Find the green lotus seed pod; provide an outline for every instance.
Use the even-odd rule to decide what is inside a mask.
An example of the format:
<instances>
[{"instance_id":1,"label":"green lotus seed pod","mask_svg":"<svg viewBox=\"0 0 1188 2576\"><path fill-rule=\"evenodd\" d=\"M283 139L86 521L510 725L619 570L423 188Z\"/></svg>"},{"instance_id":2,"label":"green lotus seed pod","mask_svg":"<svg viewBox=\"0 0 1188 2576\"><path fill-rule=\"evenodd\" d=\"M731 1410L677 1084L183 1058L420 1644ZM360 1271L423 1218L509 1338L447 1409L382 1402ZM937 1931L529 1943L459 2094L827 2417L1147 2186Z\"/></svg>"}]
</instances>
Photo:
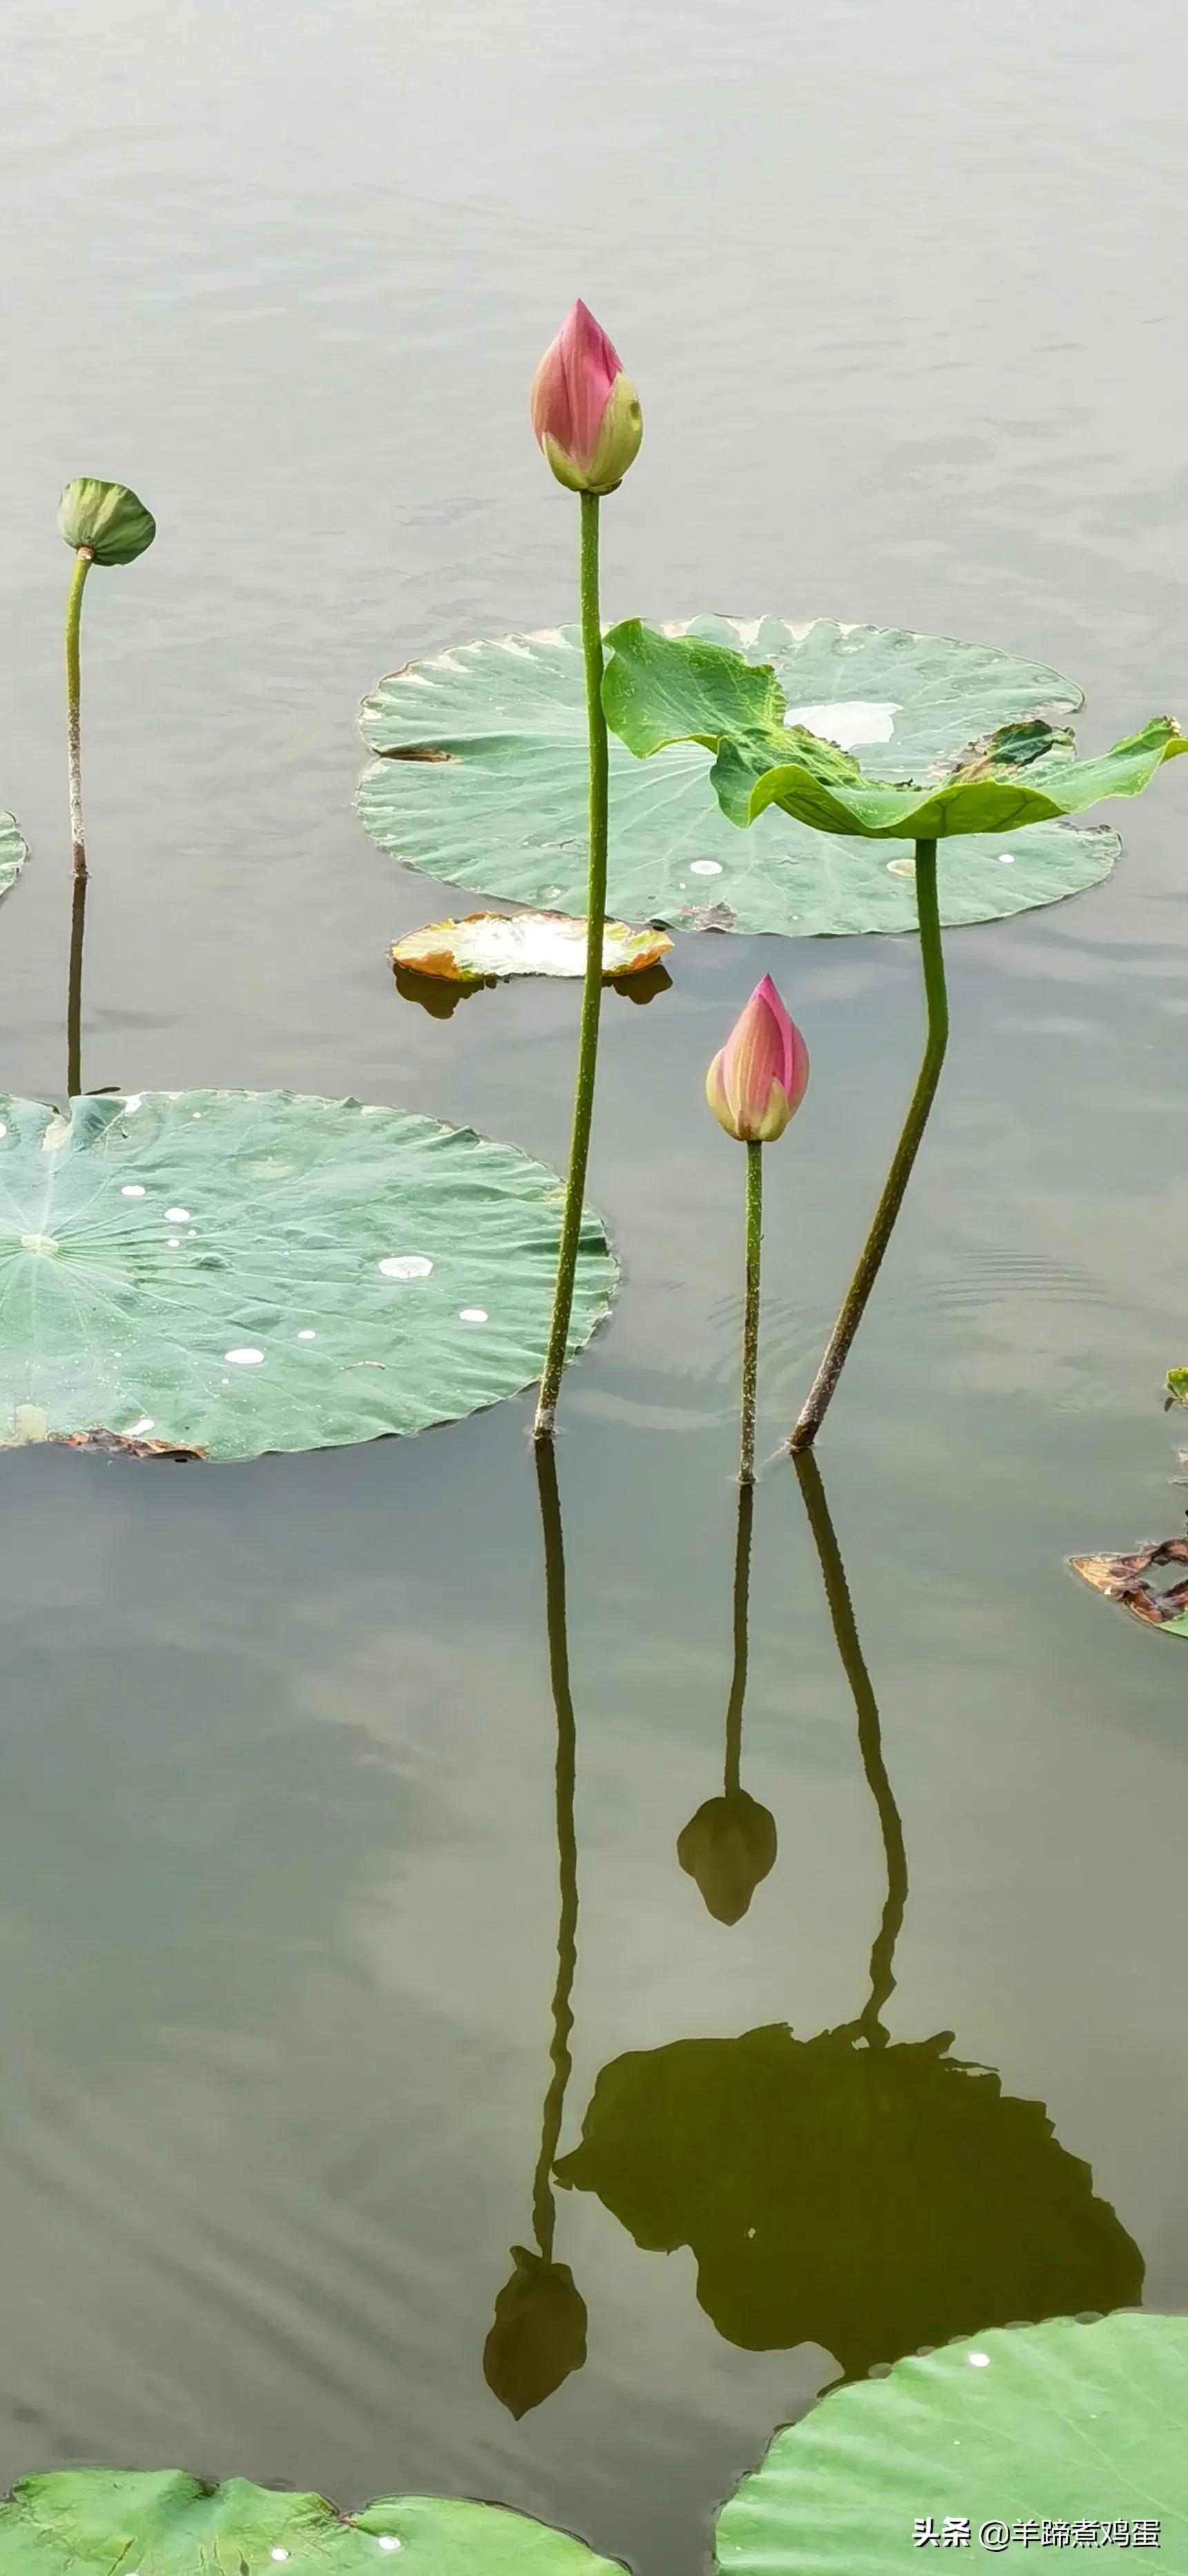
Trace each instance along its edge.
<instances>
[{"instance_id":1,"label":"green lotus seed pod","mask_svg":"<svg viewBox=\"0 0 1188 2576\"><path fill-rule=\"evenodd\" d=\"M95 562L105 566L130 564L150 546L156 533L155 520L136 495L124 485L81 477L68 484L62 495L58 513L58 530L71 549L88 548Z\"/></svg>"},{"instance_id":2,"label":"green lotus seed pod","mask_svg":"<svg viewBox=\"0 0 1188 2576\"><path fill-rule=\"evenodd\" d=\"M483 2373L493 2394L517 2420L552 2395L570 2373L583 2367L586 2359L587 2310L567 2265L549 2261L523 2247L512 2247L514 2273L497 2297L494 2321L484 2349Z\"/></svg>"},{"instance_id":3,"label":"green lotus seed pod","mask_svg":"<svg viewBox=\"0 0 1188 2576\"><path fill-rule=\"evenodd\" d=\"M770 1812L741 1789L706 1801L682 1830L676 1847L680 1865L697 1883L709 1913L727 1926L738 1922L747 1911L756 1888L772 1869L777 1855L776 1824Z\"/></svg>"}]
</instances>

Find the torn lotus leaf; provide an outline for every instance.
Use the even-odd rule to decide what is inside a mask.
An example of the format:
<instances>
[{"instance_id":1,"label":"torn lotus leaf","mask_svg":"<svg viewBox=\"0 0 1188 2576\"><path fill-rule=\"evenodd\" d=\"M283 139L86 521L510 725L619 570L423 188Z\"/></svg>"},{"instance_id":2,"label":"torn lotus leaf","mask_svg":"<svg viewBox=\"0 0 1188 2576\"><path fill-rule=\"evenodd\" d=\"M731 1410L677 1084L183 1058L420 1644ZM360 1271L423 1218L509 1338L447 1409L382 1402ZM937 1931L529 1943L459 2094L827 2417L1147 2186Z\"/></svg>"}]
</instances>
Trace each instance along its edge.
<instances>
[{"instance_id":1,"label":"torn lotus leaf","mask_svg":"<svg viewBox=\"0 0 1188 2576\"><path fill-rule=\"evenodd\" d=\"M139 1459L162 1457L179 1462L204 1458L206 1453L203 1449L163 1440L139 1438L99 1428L84 1432L50 1435L48 1445L64 1445L111 1457L121 1456Z\"/></svg>"}]
</instances>

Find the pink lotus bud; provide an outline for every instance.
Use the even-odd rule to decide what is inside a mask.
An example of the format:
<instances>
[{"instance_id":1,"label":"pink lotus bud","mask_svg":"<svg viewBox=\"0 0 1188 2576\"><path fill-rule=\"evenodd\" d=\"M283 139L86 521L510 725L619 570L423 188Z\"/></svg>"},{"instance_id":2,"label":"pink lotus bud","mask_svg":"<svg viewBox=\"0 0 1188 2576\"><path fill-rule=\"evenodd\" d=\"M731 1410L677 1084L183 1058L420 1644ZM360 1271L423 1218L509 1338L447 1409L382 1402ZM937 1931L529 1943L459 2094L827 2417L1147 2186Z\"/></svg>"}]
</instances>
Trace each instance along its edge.
<instances>
[{"instance_id":1,"label":"pink lotus bud","mask_svg":"<svg viewBox=\"0 0 1188 2576\"><path fill-rule=\"evenodd\" d=\"M638 398L609 339L581 300L574 303L559 333L540 363L531 387L530 414L534 434L556 478L570 490L603 495L615 490L638 452L642 437L642 417Z\"/></svg>"},{"instance_id":2,"label":"pink lotus bud","mask_svg":"<svg viewBox=\"0 0 1188 2576\"><path fill-rule=\"evenodd\" d=\"M706 1079L706 1098L721 1126L738 1141L767 1142L779 1138L805 1094L808 1078L808 1054L803 1037L790 1018L769 976L756 987L725 1046L713 1060Z\"/></svg>"}]
</instances>

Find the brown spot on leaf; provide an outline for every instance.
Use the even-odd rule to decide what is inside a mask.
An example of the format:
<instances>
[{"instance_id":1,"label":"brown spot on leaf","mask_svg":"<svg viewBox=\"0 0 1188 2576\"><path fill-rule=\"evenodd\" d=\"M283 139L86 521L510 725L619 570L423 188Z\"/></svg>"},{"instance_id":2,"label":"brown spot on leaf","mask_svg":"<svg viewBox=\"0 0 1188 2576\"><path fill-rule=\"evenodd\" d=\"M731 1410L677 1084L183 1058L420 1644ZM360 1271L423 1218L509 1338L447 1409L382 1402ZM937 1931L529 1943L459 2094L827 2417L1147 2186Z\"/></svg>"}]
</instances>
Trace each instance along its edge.
<instances>
[{"instance_id":1,"label":"brown spot on leaf","mask_svg":"<svg viewBox=\"0 0 1188 2576\"><path fill-rule=\"evenodd\" d=\"M680 927L684 929L727 932L733 928L737 917L735 910L727 903L721 901L707 906L684 908L678 917Z\"/></svg>"},{"instance_id":2,"label":"brown spot on leaf","mask_svg":"<svg viewBox=\"0 0 1188 2576\"><path fill-rule=\"evenodd\" d=\"M377 752L376 757L387 760L401 760L437 763L455 762L458 756L437 745L388 746Z\"/></svg>"},{"instance_id":3,"label":"brown spot on leaf","mask_svg":"<svg viewBox=\"0 0 1188 2576\"><path fill-rule=\"evenodd\" d=\"M1070 1558L1070 1565L1094 1588L1148 1624L1160 1627L1188 1612L1188 1578L1162 1587L1150 1579L1152 1570L1174 1565L1188 1566L1188 1538L1177 1538L1149 1544L1129 1554Z\"/></svg>"},{"instance_id":4,"label":"brown spot on leaf","mask_svg":"<svg viewBox=\"0 0 1188 2576\"><path fill-rule=\"evenodd\" d=\"M450 981L463 981L482 980L461 974L454 954L447 947L418 955L415 968L409 968L403 959L398 957L394 948L392 955L393 967L398 976L403 971Z\"/></svg>"},{"instance_id":5,"label":"brown spot on leaf","mask_svg":"<svg viewBox=\"0 0 1188 2576\"><path fill-rule=\"evenodd\" d=\"M96 1454L125 1456L140 1459L152 1457L168 1458L179 1462L206 1458L205 1450L158 1440L141 1439L119 1434L104 1428L96 1428L85 1432L63 1435L50 1435L47 1445L66 1445Z\"/></svg>"}]
</instances>

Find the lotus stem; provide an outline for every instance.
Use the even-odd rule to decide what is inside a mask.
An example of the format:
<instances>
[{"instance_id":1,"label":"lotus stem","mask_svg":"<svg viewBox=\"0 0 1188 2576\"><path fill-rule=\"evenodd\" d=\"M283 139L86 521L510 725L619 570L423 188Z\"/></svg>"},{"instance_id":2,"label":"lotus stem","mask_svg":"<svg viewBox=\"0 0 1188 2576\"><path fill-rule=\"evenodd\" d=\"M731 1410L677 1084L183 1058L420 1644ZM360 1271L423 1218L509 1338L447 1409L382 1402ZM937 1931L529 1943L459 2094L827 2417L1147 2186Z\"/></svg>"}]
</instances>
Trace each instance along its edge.
<instances>
[{"instance_id":1,"label":"lotus stem","mask_svg":"<svg viewBox=\"0 0 1188 2576\"><path fill-rule=\"evenodd\" d=\"M78 547L68 593L65 631L69 800L72 853L73 884L67 1020L68 1097L81 1093L81 1013L83 948L88 875L83 825L81 781L81 704L80 627L83 590L93 557L89 546Z\"/></svg>"},{"instance_id":2,"label":"lotus stem","mask_svg":"<svg viewBox=\"0 0 1188 2576\"><path fill-rule=\"evenodd\" d=\"M725 1728L724 1794L729 1798L740 1793L743 1713L748 1667L748 1602L754 1494L753 1482L740 1485L733 1598L733 1665Z\"/></svg>"},{"instance_id":3,"label":"lotus stem","mask_svg":"<svg viewBox=\"0 0 1188 2576\"><path fill-rule=\"evenodd\" d=\"M908 1872L902 1824L884 1762L879 1711L859 1637L843 1562L816 1460L808 1450L796 1455L794 1461L822 1573L834 1633L855 1707L862 1766L878 1812L887 1876L887 1893L880 1926L870 1954L870 1999L854 2028L873 2046L887 2044L879 2016L895 1987L893 1960L908 1895Z\"/></svg>"},{"instance_id":4,"label":"lotus stem","mask_svg":"<svg viewBox=\"0 0 1188 2576\"><path fill-rule=\"evenodd\" d=\"M812 1387L787 1443L793 1456L808 1451L817 1436L869 1298L895 1224L933 1102L946 1050L949 1024L937 887L937 841L916 841L915 882L927 1019L925 1048L911 1103L864 1248Z\"/></svg>"},{"instance_id":5,"label":"lotus stem","mask_svg":"<svg viewBox=\"0 0 1188 2576\"><path fill-rule=\"evenodd\" d=\"M604 659L599 594L599 498L583 491L581 497L580 606L586 689L589 759L587 935L570 1153L551 1328L538 1399L533 1435L538 1441L551 1436L567 1349L583 1209L594 1095L602 986L603 940L606 907L609 767L607 729L601 698Z\"/></svg>"},{"instance_id":6,"label":"lotus stem","mask_svg":"<svg viewBox=\"0 0 1188 2576\"><path fill-rule=\"evenodd\" d=\"M556 1814L560 1893L556 1982L552 2011L553 2032L550 2053L553 2071L544 2106L541 2144L533 2191L533 2224L538 2250L546 2262L553 2259L555 2216L552 2177L572 2061L568 2044L574 2023L571 1999L575 1971L578 1900L575 1806L576 1768L576 1723L569 1675L564 1551L554 1447L550 1441L540 1441L535 1452L544 1542L547 1628L551 1684L557 1719Z\"/></svg>"},{"instance_id":7,"label":"lotus stem","mask_svg":"<svg viewBox=\"0 0 1188 2576\"><path fill-rule=\"evenodd\" d=\"M746 1244L740 1483L747 1488L754 1485L762 1223L762 1144L748 1140L746 1147Z\"/></svg>"}]
</instances>

